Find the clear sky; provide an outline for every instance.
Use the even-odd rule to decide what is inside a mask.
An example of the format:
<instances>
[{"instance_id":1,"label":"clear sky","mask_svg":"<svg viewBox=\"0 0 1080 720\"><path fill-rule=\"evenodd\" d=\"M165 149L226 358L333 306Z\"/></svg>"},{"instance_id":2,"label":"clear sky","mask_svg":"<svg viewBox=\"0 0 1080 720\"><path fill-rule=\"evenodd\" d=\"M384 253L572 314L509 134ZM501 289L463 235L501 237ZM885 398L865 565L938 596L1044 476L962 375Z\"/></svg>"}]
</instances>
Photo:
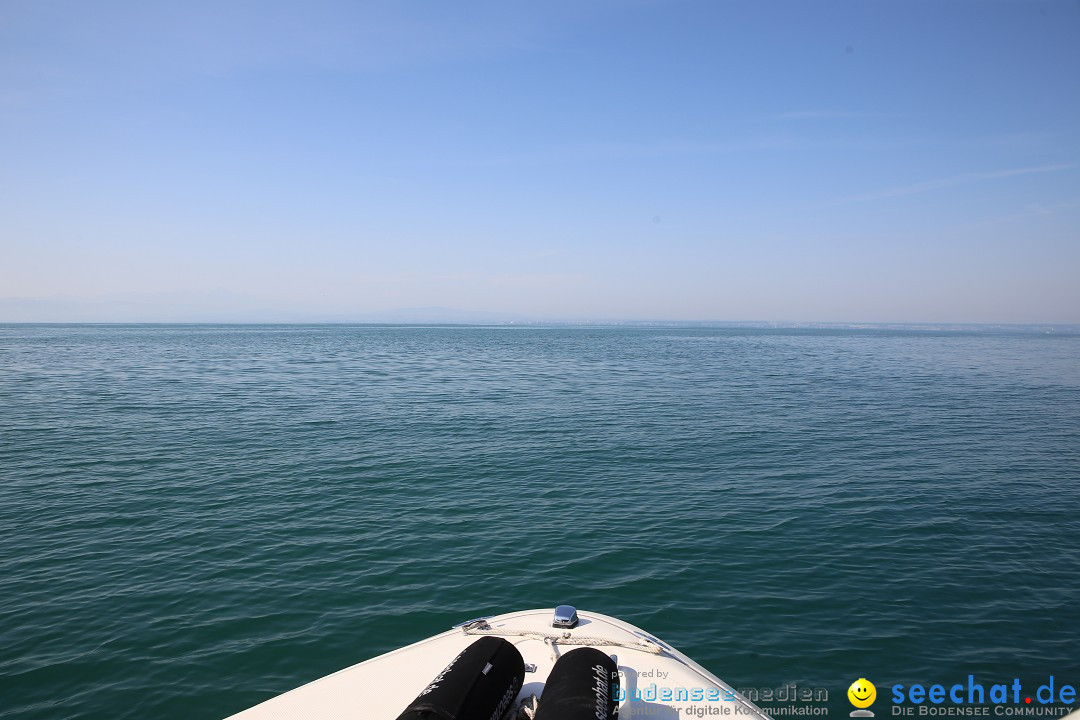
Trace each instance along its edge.
<instances>
[{"instance_id":1,"label":"clear sky","mask_svg":"<svg viewBox=\"0 0 1080 720\"><path fill-rule=\"evenodd\" d=\"M430 305L544 318L632 318L803 321L1080 322L1080 1L1007 1L724 2L636 1L435 2L0 0L0 298L245 298L272 307L342 315Z\"/></svg>"}]
</instances>

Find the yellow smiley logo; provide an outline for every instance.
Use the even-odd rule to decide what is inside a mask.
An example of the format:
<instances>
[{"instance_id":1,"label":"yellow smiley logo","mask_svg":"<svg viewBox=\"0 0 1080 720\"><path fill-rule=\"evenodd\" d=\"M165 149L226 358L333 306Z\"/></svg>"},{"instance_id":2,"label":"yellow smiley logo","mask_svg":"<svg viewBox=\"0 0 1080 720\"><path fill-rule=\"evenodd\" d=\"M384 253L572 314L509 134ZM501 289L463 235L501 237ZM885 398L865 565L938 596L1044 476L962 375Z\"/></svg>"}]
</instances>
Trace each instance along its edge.
<instances>
[{"instance_id":1,"label":"yellow smiley logo","mask_svg":"<svg viewBox=\"0 0 1080 720\"><path fill-rule=\"evenodd\" d=\"M848 697L853 706L857 708L866 708L873 704L876 698L876 689L874 685L864 678L858 678L848 689Z\"/></svg>"}]
</instances>

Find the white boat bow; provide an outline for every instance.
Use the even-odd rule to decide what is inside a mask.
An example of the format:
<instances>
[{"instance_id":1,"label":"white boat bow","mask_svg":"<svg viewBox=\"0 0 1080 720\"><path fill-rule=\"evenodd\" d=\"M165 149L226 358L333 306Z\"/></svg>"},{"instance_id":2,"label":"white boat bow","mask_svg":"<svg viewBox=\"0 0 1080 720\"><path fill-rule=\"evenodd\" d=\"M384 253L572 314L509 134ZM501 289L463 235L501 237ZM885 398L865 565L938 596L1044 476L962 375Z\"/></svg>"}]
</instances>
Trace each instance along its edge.
<instances>
[{"instance_id":1,"label":"white boat bow","mask_svg":"<svg viewBox=\"0 0 1080 720\"><path fill-rule=\"evenodd\" d=\"M752 720L771 720L768 715L716 676L658 638L626 622L599 613L578 612L575 627L553 626L553 609L538 609L505 614L463 623L446 632L354 665L285 693L232 716L229 720L294 720L300 718L326 720L395 720L426 687L463 651L483 636L501 637L516 647L525 663L524 681L505 718L530 717L537 697L542 700L544 687L557 659L577 647L588 646L616 659L620 686L617 697L620 718L627 720L634 717L674 720L679 717L744 716Z\"/></svg>"}]
</instances>

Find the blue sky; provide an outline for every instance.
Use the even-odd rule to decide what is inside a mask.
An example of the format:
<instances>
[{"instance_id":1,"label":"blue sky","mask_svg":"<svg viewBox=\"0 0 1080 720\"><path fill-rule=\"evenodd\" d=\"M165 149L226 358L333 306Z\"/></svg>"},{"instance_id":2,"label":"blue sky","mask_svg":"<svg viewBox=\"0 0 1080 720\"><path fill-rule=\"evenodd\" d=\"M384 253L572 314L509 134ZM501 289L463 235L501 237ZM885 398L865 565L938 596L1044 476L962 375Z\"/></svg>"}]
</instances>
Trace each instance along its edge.
<instances>
[{"instance_id":1,"label":"blue sky","mask_svg":"<svg viewBox=\"0 0 1080 720\"><path fill-rule=\"evenodd\" d=\"M914 322L1080 322L1080 3L1073 1L627 2L77 2L0 0L0 298L195 298L337 315L429 305L541 318Z\"/></svg>"}]
</instances>

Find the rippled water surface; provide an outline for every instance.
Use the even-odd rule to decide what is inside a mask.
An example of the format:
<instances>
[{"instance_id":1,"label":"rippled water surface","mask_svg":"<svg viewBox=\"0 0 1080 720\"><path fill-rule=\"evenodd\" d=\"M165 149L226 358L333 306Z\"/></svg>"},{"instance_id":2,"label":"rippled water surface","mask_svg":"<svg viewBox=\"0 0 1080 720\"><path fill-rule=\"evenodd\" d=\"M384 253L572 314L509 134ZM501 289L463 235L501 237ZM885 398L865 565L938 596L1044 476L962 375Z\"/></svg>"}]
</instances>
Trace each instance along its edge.
<instances>
[{"instance_id":1,"label":"rippled water surface","mask_svg":"<svg viewBox=\"0 0 1080 720\"><path fill-rule=\"evenodd\" d=\"M1080 681L1080 336L1036 333L646 328L455 328L311 326L2 326L0 344L0 716L34 718L219 718L311 679L429 635L471 616L565 603L623 618L655 633L736 686L804 685L829 687L835 716L846 717L843 691L858 676L887 684L1047 677Z\"/></svg>"}]
</instances>

